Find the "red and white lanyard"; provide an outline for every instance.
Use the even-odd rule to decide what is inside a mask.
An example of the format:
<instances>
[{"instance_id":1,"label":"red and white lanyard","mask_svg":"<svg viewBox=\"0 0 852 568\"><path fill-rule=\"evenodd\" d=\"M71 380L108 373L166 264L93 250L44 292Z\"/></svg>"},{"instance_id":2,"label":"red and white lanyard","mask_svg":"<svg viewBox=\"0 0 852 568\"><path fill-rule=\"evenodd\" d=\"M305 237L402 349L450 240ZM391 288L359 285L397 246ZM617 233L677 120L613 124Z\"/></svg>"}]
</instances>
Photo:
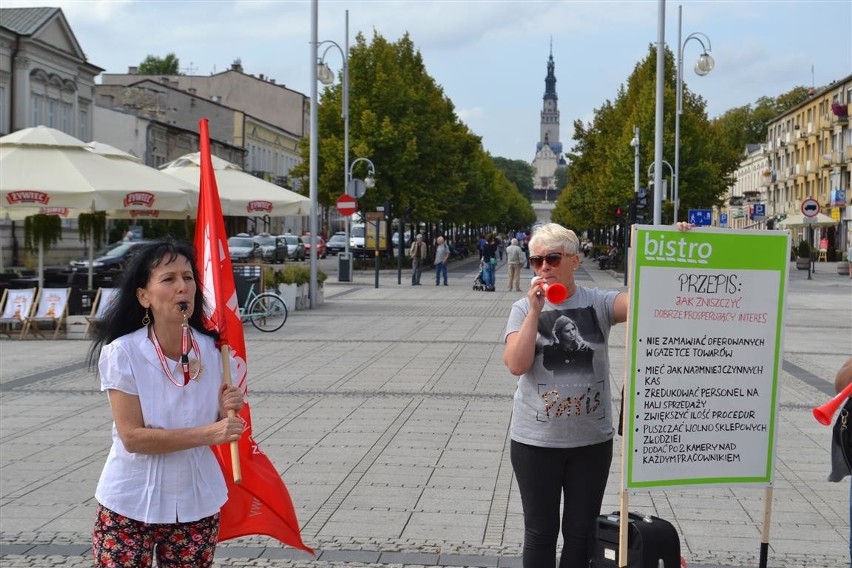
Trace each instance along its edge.
<instances>
[{"instance_id":1,"label":"red and white lanyard","mask_svg":"<svg viewBox=\"0 0 852 568\"><path fill-rule=\"evenodd\" d=\"M200 357L200 350L194 337L189 330L188 326L184 325L182 331L181 364L184 380L183 386L175 381L152 325L151 330L154 346L162 367L167 377L174 385L179 387L186 386L190 380L196 379L199 375L201 370ZM189 349L190 340L197 364L194 375L190 376Z\"/></svg>"}]
</instances>

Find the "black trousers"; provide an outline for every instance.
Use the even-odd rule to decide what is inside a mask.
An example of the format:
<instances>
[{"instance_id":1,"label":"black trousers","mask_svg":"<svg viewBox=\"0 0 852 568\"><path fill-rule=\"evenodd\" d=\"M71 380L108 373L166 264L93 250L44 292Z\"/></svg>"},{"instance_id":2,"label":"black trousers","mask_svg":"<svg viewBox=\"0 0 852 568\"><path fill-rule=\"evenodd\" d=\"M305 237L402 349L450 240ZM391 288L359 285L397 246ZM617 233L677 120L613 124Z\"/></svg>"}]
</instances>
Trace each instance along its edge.
<instances>
[{"instance_id":1,"label":"black trousers","mask_svg":"<svg viewBox=\"0 0 852 568\"><path fill-rule=\"evenodd\" d=\"M599 444L574 448L544 448L511 441L511 459L522 501L524 522L523 568L547 568L556 566L556 548L560 527L560 501L564 498L561 528L564 543L558 568L587 568L589 564L588 538L595 520L600 511L612 459L613 441L609 441Z\"/></svg>"}]
</instances>

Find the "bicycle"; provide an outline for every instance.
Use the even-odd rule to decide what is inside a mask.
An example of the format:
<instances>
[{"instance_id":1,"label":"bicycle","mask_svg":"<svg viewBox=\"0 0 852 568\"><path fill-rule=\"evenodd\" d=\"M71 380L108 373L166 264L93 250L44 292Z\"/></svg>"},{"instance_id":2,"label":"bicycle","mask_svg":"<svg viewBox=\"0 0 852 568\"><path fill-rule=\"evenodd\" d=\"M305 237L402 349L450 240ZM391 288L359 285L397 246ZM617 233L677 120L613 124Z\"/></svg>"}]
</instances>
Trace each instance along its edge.
<instances>
[{"instance_id":1,"label":"bicycle","mask_svg":"<svg viewBox=\"0 0 852 568\"><path fill-rule=\"evenodd\" d=\"M252 282L246 298L246 308L240 307L240 313L241 321L244 322L248 319L257 330L265 332L277 331L285 324L288 316L288 309L282 298L273 292L263 292L259 294L255 291L254 282Z\"/></svg>"}]
</instances>

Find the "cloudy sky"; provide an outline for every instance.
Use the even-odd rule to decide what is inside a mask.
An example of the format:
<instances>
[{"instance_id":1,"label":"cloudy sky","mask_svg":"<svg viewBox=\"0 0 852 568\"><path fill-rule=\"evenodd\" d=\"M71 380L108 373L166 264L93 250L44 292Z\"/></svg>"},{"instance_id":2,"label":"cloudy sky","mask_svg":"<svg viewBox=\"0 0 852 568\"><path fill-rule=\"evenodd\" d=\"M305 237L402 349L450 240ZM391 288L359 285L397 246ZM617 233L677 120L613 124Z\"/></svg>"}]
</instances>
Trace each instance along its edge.
<instances>
[{"instance_id":1,"label":"cloudy sky","mask_svg":"<svg viewBox=\"0 0 852 568\"><path fill-rule=\"evenodd\" d=\"M595 107L612 98L657 38L659 1L487 0L381 0L363 1L319 0L319 39L345 43L345 14L348 9L350 46L358 32L371 37L374 31L393 42L407 32L423 56L429 74L442 86L460 115L492 155L529 161L534 157L548 56L552 45L555 60L563 145L570 150L573 120L591 121ZM202 1L108 0L3 1L3 6L60 6L90 62L112 73L122 73L151 54L161 56L174 51L185 73L202 75L223 71L238 57L246 73L267 76L309 96L310 90L311 3L307 0L206 0ZM678 6L683 5L682 38L699 31L710 38L716 69L701 79L690 71L702 48L696 40L687 42L684 53L685 84L706 99L711 118L731 108L754 103L760 96L776 96L796 86L825 85L852 74L852 0L718 0L666 2L665 35L671 50L677 52ZM340 66L340 55L330 50L327 60L336 72Z\"/></svg>"}]
</instances>

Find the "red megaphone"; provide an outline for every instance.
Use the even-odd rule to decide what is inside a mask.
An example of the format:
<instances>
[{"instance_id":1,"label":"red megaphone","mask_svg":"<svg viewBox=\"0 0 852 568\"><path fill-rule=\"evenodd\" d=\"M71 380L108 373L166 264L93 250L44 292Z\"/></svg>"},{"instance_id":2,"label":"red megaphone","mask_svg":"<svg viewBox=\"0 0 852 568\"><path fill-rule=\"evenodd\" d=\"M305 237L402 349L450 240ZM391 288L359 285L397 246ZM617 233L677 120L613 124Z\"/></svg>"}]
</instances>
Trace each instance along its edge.
<instances>
[{"instance_id":1,"label":"red megaphone","mask_svg":"<svg viewBox=\"0 0 852 568\"><path fill-rule=\"evenodd\" d=\"M840 405L844 403L846 399L852 396L852 382L832 399L823 405L813 409L813 414L817 421L824 425L828 425L830 424L835 413Z\"/></svg>"},{"instance_id":2,"label":"red megaphone","mask_svg":"<svg viewBox=\"0 0 852 568\"><path fill-rule=\"evenodd\" d=\"M555 282L551 284L547 284L546 282L541 282L540 285L545 294L546 299L550 302L555 304L562 303L568 296L566 287L562 284L558 282Z\"/></svg>"}]
</instances>

